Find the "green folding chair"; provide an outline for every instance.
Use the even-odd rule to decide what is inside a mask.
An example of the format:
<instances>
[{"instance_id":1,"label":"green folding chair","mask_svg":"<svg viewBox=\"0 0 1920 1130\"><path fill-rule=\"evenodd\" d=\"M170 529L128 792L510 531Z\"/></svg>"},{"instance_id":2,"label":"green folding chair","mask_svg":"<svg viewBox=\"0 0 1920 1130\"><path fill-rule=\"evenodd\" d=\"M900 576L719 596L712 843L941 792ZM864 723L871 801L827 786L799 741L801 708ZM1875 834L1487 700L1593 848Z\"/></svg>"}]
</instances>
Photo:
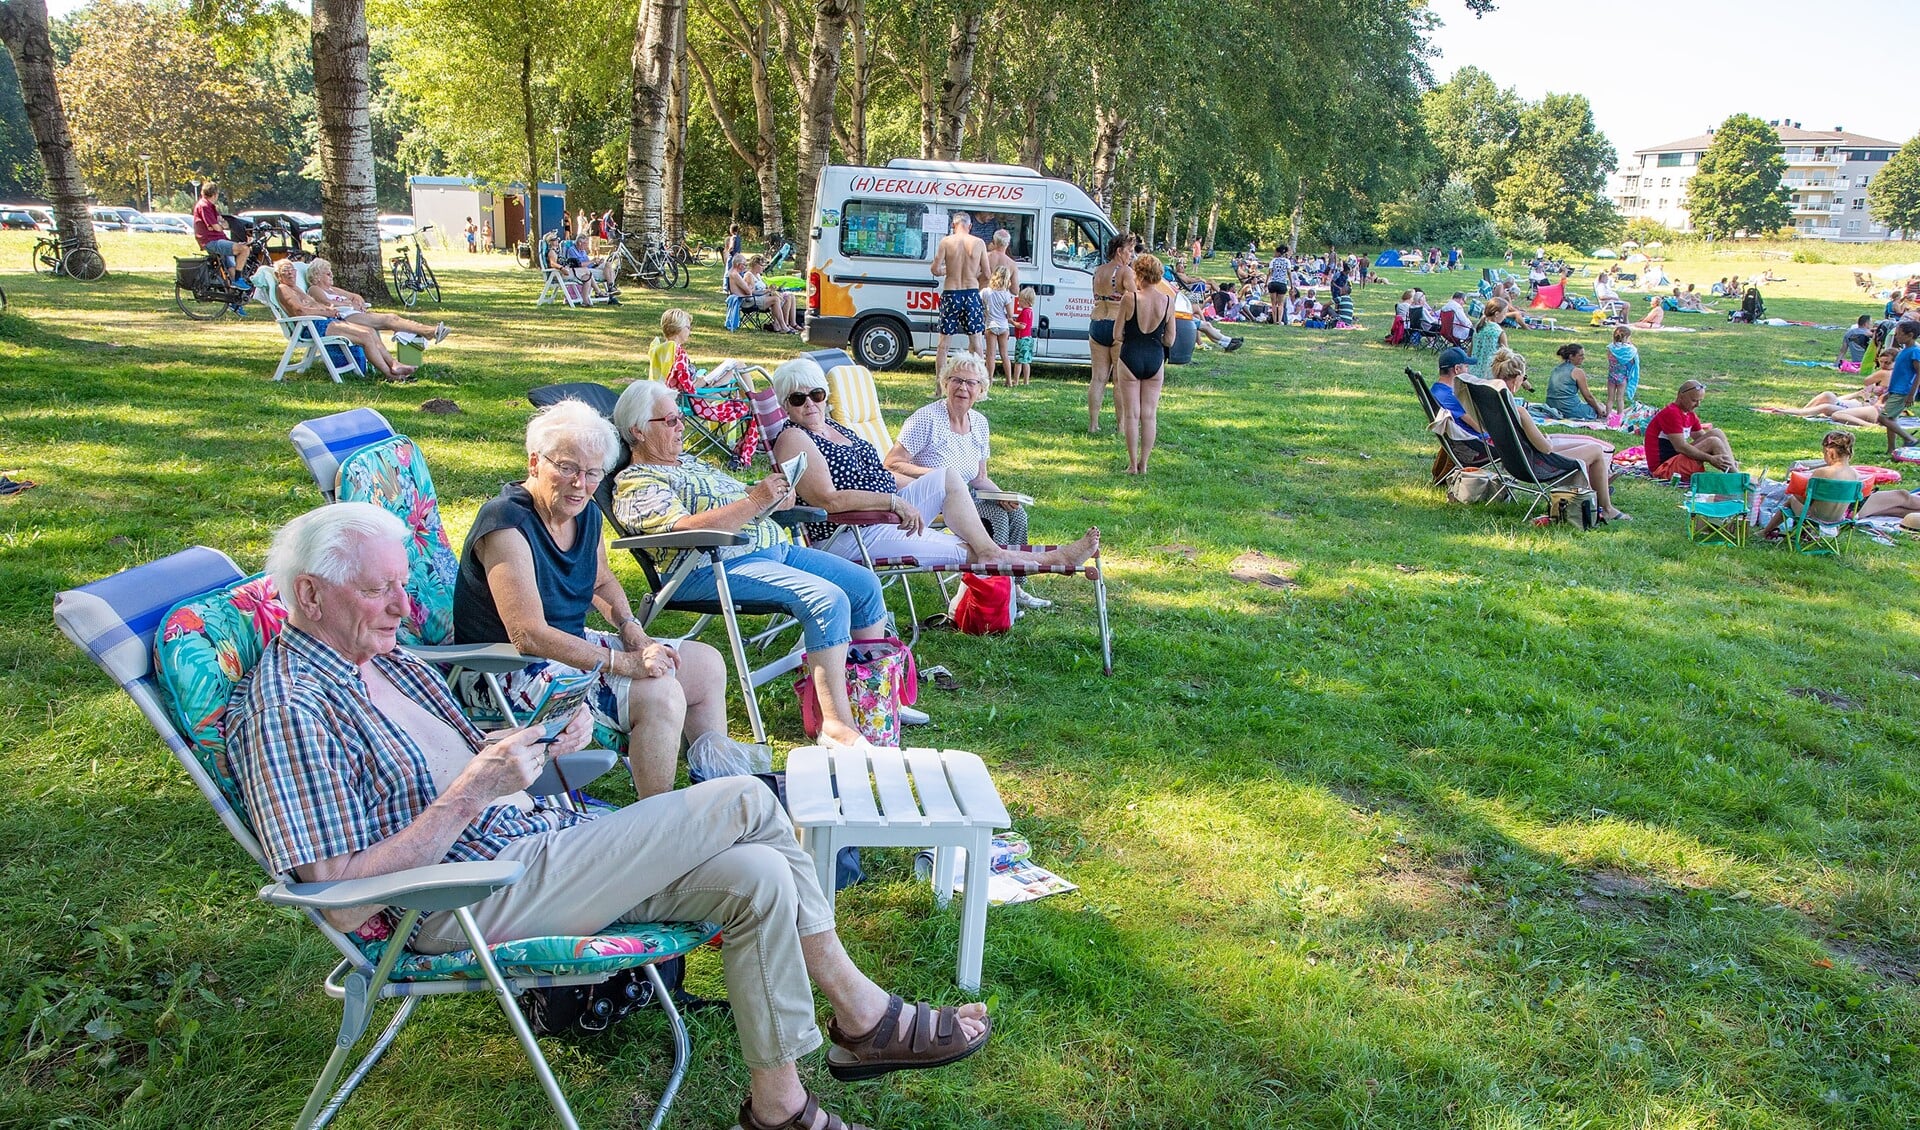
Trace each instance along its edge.
<instances>
[{"instance_id":1,"label":"green folding chair","mask_svg":"<svg viewBox=\"0 0 1920 1130\"><path fill-rule=\"evenodd\" d=\"M1703 471L1692 475L1683 508L1689 517L1689 540L1697 544L1744 546L1747 540L1753 489L1752 477L1746 472Z\"/></svg>"},{"instance_id":2,"label":"green folding chair","mask_svg":"<svg viewBox=\"0 0 1920 1130\"><path fill-rule=\"evenodd\" d=\"M1799 515L1787 514L1786 541L1795 552L1813 555L1840 555L1855 525L1855 513L1864 496L1864 485L1857 479L1833 479L1809 477L1804 511ZM1815 506L1843 506L1842 517L1826 523L1814 518Z\"/></svg>"}]
</instances>

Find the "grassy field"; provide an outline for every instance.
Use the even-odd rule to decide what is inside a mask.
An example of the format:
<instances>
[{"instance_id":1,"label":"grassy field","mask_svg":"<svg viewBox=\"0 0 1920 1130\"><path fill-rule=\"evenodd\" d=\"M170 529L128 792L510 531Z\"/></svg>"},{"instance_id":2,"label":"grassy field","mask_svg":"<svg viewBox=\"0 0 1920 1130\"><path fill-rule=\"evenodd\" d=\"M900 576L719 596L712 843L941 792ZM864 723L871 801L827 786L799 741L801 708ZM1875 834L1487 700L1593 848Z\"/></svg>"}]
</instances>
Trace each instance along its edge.
<instances>
[{"instance_id":1,"label":"grassy field","mask_svg":"<svg viewBox=\"0 0 1920 1130\"><path fill-rule=\"evenodd\" d=\"M1433 358L1381 346L1395 284L1360 296L1366 333L1252 328L1240 353L1203 352L1169 381L1153 475L1129 479L1114 432L1086 437L1082 371L1054 370L989 400L1000 483L1036 495L1035 539L1101 525L1113 591L1115 675L1102 677L1087 585L1036 581L1057 604L996 639L930 634L920 662L951 667L963 688L922 697L937 723L918 740L981 752L1039 859L1082 891L991 914L984 980L998 1028L988 1052L953 1069L866 1087L833 1084L815 1056L802 1073L843 1116L883 1127L1910 1127L1920 1121L1920 795L1920 619L1915 548L1859 542L1844 560L1690 546L1670 488L1625 480L1615 497L1638 520L1589 533L1521 525L1519 507L1448 506L1424 478L1433 451L1400 368ZM281 344L270 323L193 325L172 310L168 278L117 268L166 263L170 246L127 240L107 248L115 274L89 289L0 270L0 465L41 483L0 509L0 988L0 1126L246 1127L289 1124L328 1051L339 1011L317 988L332 959L320 935L252 898L261 881L125 697L51 627L55 592L199 542L258 568L272 529L318 501L285 436L297 421L358 404L377 406L428 455L456 544L478 505L517 472L527 388L561 379L623 380L642 373L661 298L591 312L533 308L534 279L442 255L452 337L415 386L266 381ZM539 1090L490 1002L468 999L426 1007L338 1125L512 1127L551 1124ZM1817 455L1819 425L1747 411L1753 403L1800 403L1835 374L1779 365L1781 358L1832 358L1838 332L1731 326L1707 316L1696 334L1644 335L1643 401L1661 404L1685 377L1709 382L1704 417L1723 425L1750 466ZM876 880L841 897L841 927L858 960L899 991L950 1001L958 912L936 913L903 854L874 853ZM625 1126L651 1103L667 1062L658 1016L644 1015L604 1039L544 1041L585 1125ZM695 1020L695 1065L672 1125L730 1126L746 1080L725 1015ZM1880 306L1853 293L1847 266L1772 261L1771 314L1836 325ZM698 315L694 355L778 360L789 339L724 332L712 267L684 297ZM879 378L893 422L928 398L928 363ZM1683 283L1757 271L1762 260L1708 256L1666 264ZM800 734L790 694L764 695L781 750ZM1228 576L1246 552L1266 554L1273 586ZM1515 335L1538 371L1563 337ZM717 993L717 958L695 959L696 985ZM25 264L26 241L6 235L0 265ZM457 400L458 416L417 411L430 396Z\"/></svg>"}]
</instances>

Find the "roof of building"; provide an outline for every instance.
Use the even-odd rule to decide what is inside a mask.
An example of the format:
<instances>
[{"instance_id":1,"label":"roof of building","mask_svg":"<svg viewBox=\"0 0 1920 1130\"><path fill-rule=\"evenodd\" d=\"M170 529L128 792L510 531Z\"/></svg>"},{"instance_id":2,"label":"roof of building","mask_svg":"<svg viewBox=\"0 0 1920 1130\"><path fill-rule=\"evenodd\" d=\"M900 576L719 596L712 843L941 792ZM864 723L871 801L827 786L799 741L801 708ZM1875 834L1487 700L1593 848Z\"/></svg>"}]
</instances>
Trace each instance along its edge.
<instances>
[{"instance_id":1,"label":"roof of building","mask_svg":"<svg viewBox=\"0 0 1920 1130\"><path fill-rule=\"evenodd\" d=\"M1899 149L1900 143L1839 130L1808 130L1791 125L1783 124L1774 127L1783 144L1832 144L1850 147ZM1635 150L1635 155L1665 152L1704 151L1710 147L1713 134L1707 133L1667 143Z\"/></svg>"}]
</instances>

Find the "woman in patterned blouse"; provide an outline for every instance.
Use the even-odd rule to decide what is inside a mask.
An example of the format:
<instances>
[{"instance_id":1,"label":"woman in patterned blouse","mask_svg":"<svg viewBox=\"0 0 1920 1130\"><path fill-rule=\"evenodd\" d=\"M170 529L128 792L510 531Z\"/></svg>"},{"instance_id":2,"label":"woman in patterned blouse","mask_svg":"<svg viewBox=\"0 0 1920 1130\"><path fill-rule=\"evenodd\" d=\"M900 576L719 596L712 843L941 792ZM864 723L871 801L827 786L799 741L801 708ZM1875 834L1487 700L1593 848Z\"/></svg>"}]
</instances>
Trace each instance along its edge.
<instances>
[{"instance_id":1,"label":"woman in patterned blouse","mask_svg":"<svg viewBox=\"0 0 1920 1130\"><path fill-rule=\"evenodd\" d=\"M778 470L750 488L682 450L684 424L672 387L649 380L632 383L623 393L614 410L614 424L632 448L632 463L616 476L613 509L616 521L633 535L654 535L676 530L709 530L746 535L747 543L722 549L731 595L741 601L778 604L802 625L808 667L822 707L821 745L858 744L865 740L853 724L846 688L845 663L850 639L872 640L885 636L885 607L877 577L871 571L830 554L798 545L768 515L792 504L793 490ZM691 600L717 600L713 566L703 561L681 584L676 595ZM684 550L662 554L659 564L663 574L671 574Z\"/></svg>"}]
</instances>

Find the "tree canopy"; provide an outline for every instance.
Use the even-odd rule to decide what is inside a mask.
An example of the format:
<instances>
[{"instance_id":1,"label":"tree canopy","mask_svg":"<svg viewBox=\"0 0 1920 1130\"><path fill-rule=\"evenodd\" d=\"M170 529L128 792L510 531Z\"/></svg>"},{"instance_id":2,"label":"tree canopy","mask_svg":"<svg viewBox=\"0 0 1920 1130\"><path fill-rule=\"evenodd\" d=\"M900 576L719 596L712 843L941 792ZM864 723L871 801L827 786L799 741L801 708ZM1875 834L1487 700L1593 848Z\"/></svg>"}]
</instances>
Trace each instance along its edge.
<instances>
[{"instance_id":1,"label":"tree canopy","mask_svg":"<svg viewBox=\"0 0 1920 1130\"><path fill-rule=\"evenodd\" d=\"M1911 240L1920 234L1920 135L1907 142L1869 183L1867 197L1869 213L1875 221L1901 231L1903 239Z\"/></svg>"},{"instance_id":2,"label":"tree canopy","mask_svg":"<svg viewBox=\"0 0 1920 1130\"><path fill-rule=\"evenodd\" d=\"M1694 227L1712 238L1729 238L1741 233L1756 235L1790 224L1791 214L1787 194L1780 184L1786 165L1776 130L1757 117L1735 113L1719 126L1693 177L1688 181L1687 206Z\"/></svg>"}]
</instances>

